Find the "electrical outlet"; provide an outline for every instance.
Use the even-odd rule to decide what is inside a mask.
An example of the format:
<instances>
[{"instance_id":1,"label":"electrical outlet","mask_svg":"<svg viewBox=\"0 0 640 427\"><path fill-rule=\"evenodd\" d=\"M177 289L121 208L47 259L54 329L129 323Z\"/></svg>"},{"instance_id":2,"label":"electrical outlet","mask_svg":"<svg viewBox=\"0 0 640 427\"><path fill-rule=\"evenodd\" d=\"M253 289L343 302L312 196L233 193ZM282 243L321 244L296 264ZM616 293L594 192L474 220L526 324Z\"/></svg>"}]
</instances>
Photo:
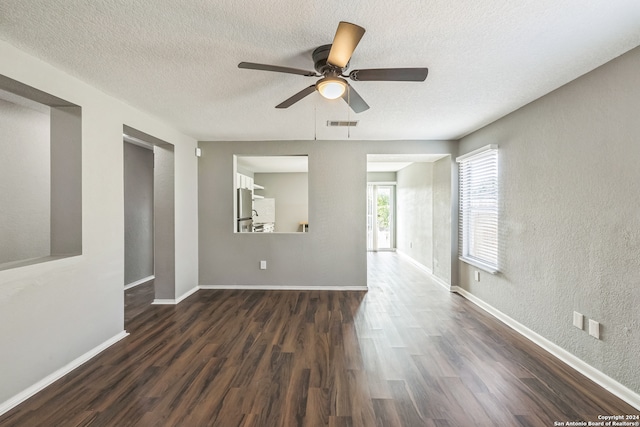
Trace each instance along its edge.
<instances>
[{"instance_id":1,"label":"electrical outlet","mask_svg":"<svg viewBox=\"0 0 640 427\"><path fill-rule=\"evenodd\" d=\"M575 311L573 313L573 326L582 330L584 329L584 315Z\"/></svg>"},{"instance_id":2,"label":"electrical outlet","mask_svg":"<svg viewBox=\"0 0 640 427\"><path fill-rule=\"evenodd\" d=\"M479 282L480 280L480 271L476 270L474 272L474 277L475 281Z\"/></svg>"},{"instance_id":3,"label":"electrical outlet","mask_svg":"<svg viewBox=\"0 0 640 427\"><path fill-rule=\"evenodd\" d=\"M589 319L589 335L597 339L600 339L600 323L592 319Z\"/></svg>"},{"instance_id":4,"label":"electrical outlet","mask_svg":"<svg viewBox=\"0 0 640 427\"><path fill-rule=\"evenodd\" d=\"M267 261L265 260L261 260L260 263L260 269L262 270L266 270L267 268Z\"/></svg>"}]
</instances>

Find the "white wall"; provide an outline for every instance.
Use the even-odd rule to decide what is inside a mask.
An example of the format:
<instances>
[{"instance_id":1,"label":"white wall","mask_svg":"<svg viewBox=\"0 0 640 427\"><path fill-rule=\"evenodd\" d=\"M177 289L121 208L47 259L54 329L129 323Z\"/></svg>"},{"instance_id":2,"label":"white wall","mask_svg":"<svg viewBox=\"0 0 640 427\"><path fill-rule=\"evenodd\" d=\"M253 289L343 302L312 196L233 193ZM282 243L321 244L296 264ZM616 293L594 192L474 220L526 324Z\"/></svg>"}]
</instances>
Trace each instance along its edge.
<instances>
[{"instance_id":1,"label":"white wall","mask_svg":"<svg viewBox=\"0 0 640 427\"><path fill-rule=\"evenodd\" d=\"M454 192L458 180L452 177L452 173L458 173L452 170L452 156L447 156L433 163L432 178L433 185L432 190L433 213L432 220L432 252L433 258L432 273L450 286L454 283L451 266L447 261L452 257L457 258L456 248L457 234L451 230L457 230L457 218L455 211L457 204Z\"/></svg>"},{"instance_id":2,"label":"white wall","mask_svg":"<svg viewBox=\"0 0 640 427\"><path fill-rule=\"evenodd\" d=\"M4 42L0 42L0 73L78 105L82 108L82 255L4 271L0 271L0 340L3 344L0 353L0 404L71 361L123 331L124 232L122 131L125 124L153 135L175 145L175 161L176 295L180 295L197 285L198 256L197 209L197 159L194 155L196 141L155 119L109 96L57 69L18 50Z\"/></svg>"},{"instance_id":3,"label":"white wall","mask_svg":"<svg viewBox=\"0 0 640 427\"><path fill-rule=\"evenodd\" d=\"M397 200L397 249L431 270L433 266L433 164L425 162L416 162L402 169L397 172L397 188L396 192Z\"/></svg>"},{"instance_id":4,"label":"white wall","mask_svg":"<svg viewBox=\"0 0 640 427\"><path fill-rule=\"evenodd\" d=\"M50 121L47 106L41 111L0 99L0 264L21 260L48 256L50 252Z\"/></svg>"},{"instance_id":5,"label":"white wall","mask_svg":"<svg viewBox=\"0 0 640 427\"><path fill-rule=\"evenodd\" d=\"M455 143L443 141L348 141L271 141L199 142L203 152L199 167L200 255L200 284L219 286L242 285L291 287L302 286L366 286L366 214L367 154L448 154L457 149ZM233 154L244 155L280 155L309 154L309 233L284 234L258 233L233 233ZM259 260L268 260L268 270L259 270Z\"/></svg>"},{"instance_id":6,"label":"white wall","mask_svg":"<svg viewBox=\"0 0 640 427\"><path fill-rule=\"evenodd\" d=\"M482 274L480 283L473 280L473 268L460 262L460 285L469 292L636 392L640 394L640 318L638 310L640 293L640 153L640 47L631 51L496 122L462 139L460 153L465 153L490 143L499 145L500 218L499 223L499 275ZM597 340L571 325L573 310L601 323L601 339Z\"/></svg>"},{"instance_id":7,"label":"white wall","mask_svg":"<svg viewBox=\"0 0 640 427\"><path fill-rule=\"evenodd\" d=\"M452 174L452 156L447 156L435 162L427 163L414 163L397 172L398 216L398 250L428 268L444 285L451 286L456 275L452 269L450 260L458 258L452 247L456 239L455 232L456 228L454 201L454 190L457 180Z\"/></svg>"}]
</instances>

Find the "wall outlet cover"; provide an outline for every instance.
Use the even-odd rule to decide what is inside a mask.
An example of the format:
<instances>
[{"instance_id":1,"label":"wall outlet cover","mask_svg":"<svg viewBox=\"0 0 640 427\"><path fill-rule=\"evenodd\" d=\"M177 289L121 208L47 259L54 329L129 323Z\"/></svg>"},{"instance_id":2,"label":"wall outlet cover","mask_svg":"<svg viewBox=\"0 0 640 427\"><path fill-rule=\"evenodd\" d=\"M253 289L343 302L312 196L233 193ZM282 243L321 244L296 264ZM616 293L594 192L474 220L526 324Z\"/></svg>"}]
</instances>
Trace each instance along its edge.
<instances>
[{"instance_id":1,"label":"wall outlet cover","mask_svg":"<svg viewBox=\"0 0 640 427\"><path fill-rule=\"evenodd\" d=\"M474 277L475 281L479 282L480 280L480 271L476 270L474 272Z\"/></svg>"},{"instance_id":2,"label":"wall outlet cover","mask_svg":"<svg viewBox=\"0 0 640 427\"><path fill-rule=\"evenodd\" d=\"M261 260L260 263L260 269L262 270L266 270L267 268L267 261L265 260Z\"/></svg>"},{"instance_id":3,"label":"wall outlet cover","mask_svg":"<svg viewBox=\"0 0 640 427\"><path fill-rule=\"evenodd\" d=\"M582 331L584 328L584 315L580 313L574 311L573 314L573 325L577 328L581 329Z\"/></svg>"},{"instance_id":4,"label":"wall outlet cover","mask_svg":"<svg viewBox=\"0 0 640 427\"><path fill-rule=\"evenodd\" d=\"M597 339L600 339L600 323L592 319L589 319L589 335Z\"/></svg>"}]
</instances>

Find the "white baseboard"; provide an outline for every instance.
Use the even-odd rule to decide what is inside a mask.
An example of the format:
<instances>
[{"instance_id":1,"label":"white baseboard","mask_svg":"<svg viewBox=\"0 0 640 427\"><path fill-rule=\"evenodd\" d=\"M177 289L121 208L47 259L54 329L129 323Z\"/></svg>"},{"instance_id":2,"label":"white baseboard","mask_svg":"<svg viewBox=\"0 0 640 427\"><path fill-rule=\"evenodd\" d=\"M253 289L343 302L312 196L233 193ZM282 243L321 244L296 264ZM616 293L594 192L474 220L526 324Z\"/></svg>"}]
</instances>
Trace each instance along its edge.
<instances>
[{"instance_id":1,"label":"white baseboard","mask_svg":"<svg viewBox=\"0 0 640 427\"><path fill-rule=\"evenodd\" d=\"M34 395L56 381L69 373L91 359L112 345L129 335L126 331L123 331L82 355L72 361L16 395L4 402L0 403L0 416Z\"/></svg>"},{"instance_id":2,"label":"white baseboard","mask_svg":"<svg viewBox=\"0 0 640 427\"><path fill-rule=\"evenodd\" d=\"M190 296L199 290L199 288L200 287L196 286L186 292L181 296L176 299L176 304L180 303L182 301Z\"/></svg>"},{"instance_id":3,"label":"white baseboard","mask_svg":"<svg viewBox=\"0 0 640 427\"><path fill-rule=\"evenodd\" d=\"M590 379L599 385L637 409L640 410L640 395L585 362L566 350L545 338L498 310L464 289L454 285L451 290L459 294L482 309L513 329L520 334Z\"/></svg>"},{"instance_id":4,"label":"white baseboard","mask_svg":"<svg viewBox=\"0 0 640 427\"><path fill-rule=\"evenodd\" d=\"M150 304L155 305L175 305L177 304L176 299L154 299L152 303Z\"/></svg>"},{"instance_id":5,"label":"white baseboard","mask_svg":"<svg viewBox=\"0 0 640 427\"><path fill-rule=\"evenodd\" d=\"M127 290L133 288L137 286L148 282L151 280L155 279L155 277L156 276L153 275L149 276L133 282L129 284L125 285L124 290Z\"/></svg>"},{"instance_id":6,"label":"white baseboard","mask_svg":"<svg viewBox=\"0 0 640 427\"><path fill-rule=\"evenodd\" d=\"M285 291L289 290L292 291L313 291L317 290L322 291L368 291L368 286L286 286L264 285L200 285L199 288L205 290L270 290Z\"/></svg>"},{"instance_id":7,"label":"white baseboard","mask_svg":"<svg viewBox=\"0 0 640 427\"><path fill-rule=\"evenodd\" d=\"M443 280L440 278L431 273L430 275L431 277L430 278L437 284L441 286L446 290L450 292L451 292L451 286Z\"/></svg>"},{"instance_id":8,"label":"white baseboard","mask_svg":"<svg viewBox=\"0 0 640 427\"><path fill-rule=\"evenodd\" d=\"M395 252L400 255L404 259L410 262L420 269L424 272L428 274L430 278L437 284L441 286L447 290L447 291L451 291L451 287L445 281L434 275L431 269L421 263L402 251L398 250Z\"/></svg>"},{"instance_id":9,"label":"white baseboard","mask_svg":"<svg viewBox=\"0 0 640 427\"><path fill-rule=\"evenodd\" d=\"M151 305L176 305L200 289L198 286L196 286L185 293L179 297L174 299L156 299L155 298Z\"/></svg>"}]
</instances>

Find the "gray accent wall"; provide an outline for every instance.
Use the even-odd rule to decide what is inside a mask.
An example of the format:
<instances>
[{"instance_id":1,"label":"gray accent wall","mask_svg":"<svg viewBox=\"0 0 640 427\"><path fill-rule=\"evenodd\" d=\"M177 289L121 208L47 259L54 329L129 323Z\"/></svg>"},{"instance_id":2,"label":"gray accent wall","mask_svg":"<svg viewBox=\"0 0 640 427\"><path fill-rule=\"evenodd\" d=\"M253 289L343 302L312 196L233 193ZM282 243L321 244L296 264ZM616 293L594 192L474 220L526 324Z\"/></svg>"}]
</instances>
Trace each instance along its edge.
<instances>
[{"instance_id":1,"label":"gray accent wall","mask_svg":"<svg viewBox=\"0 0 640 427\"><path fill-rule=\"evenodd\" d=\"M254 183L264 186L264 190L256 190L266 198L275 198L275 232L296 232L301 231L300 222L308 221L308 173L256 173L254 176ZM253 220L260 223L259 216Z\"/></svg>"},{"instance_id":2,"label":"gray accent wall","mask_svg":"<svg viewBox=\"0 0 640 427\"><path fill-rule=\"evenodd\" d=\"M457 206L457 180L455 176L458 172L452 170L452 156L447 156L433 163L432 174L432 201L433 205L432 226L432 273L446 284L454 283L450 266L448 260L457 257L457 220L456 210Z\"/></svg>"},{"instance_id":3,"label":"gray accent wall","mask_svg":"<svg viewBox=\"0 0 640 427\"><path fill-rule=\"evenodd\" d=\"M410 165L398 171L397 176L396 202L397 208L397 249L431 270L433 266L433 163L419 162Z\"/></svg>"},{"instance_id":4,"label":"gray accent wall","mask_svg":"<svg viewBox=\"0 0 640 427\"><path fill-rule=\"evenodd\" d=\"M48 256L50 252L50 119L48 113L0 99L0 265L15 261Z\"/></svg>"},{"instance_id":5,"label":"gray accent wall","mask_svg":"<svg viewBox=\"0 0 640 427\"><path fill-rule=\"evenodd\" d=\"M154 146L155 165L154 172L154 213L156 226L154 235L155 273L154 286L156 299L165 299L172 300L181 295L176 293L176 249L175 218L176 214L175 203L175 176L174 153L173 146Z\"/></svg>"},{"instance_id":6,"label":"gray accent wall","mask_svg":"<svg viewBox=\"0 0 640 427\"><path fill-rule=\"evenodd\" d=\"M460 154L466 153L488 144L499 144L500 217L499 222L499 275L482 274L479 282L473 281L474 268L460 261L459 285L482 300L636 392L640 394L640 317L638 309L640 302L640 150L640 48L636 48L612 61L461 140ZM571 325L574 310L601 323L601 340L594 339L586 332Z\"/></svg>"},{"instance_id":7,"label":"gray accent wall","mask_svg":"<svg viewBox=\"0 0 640 427\"><path fill-rule=\"evenodd\" d=\"M397 172L397 225L398 233L397 246L399 251L423 265L445 284L450 286L456 274L451 268L450 260L458 257L452 247L456 242L455 189L457 182L455 172L452 168L452 156L446 156L436 162L414 163Z\"/></svg>"},{"instance_id":8,"label":"gray accent wall","mask_svg":"<svg viewBox=\"0 0 640 427\"><path fill-rule=\"evenodd\" d=\"M125 142L123 145L124 149L124 205L125 240L124 255L125 263L124 285L130 284L153 275L154 271L154 220L153 216L154 208L154 199L153 195L154 187L154 157L152 149L142 147Z\"/></svg>"},{"instance_id":9,"label":"gray accent wall","mask_svg":"<svg viewBox=\"0 0 640 427\"><path fill-rule=\"evenodd\" d=\"M265 141L199 142L202 152L199 167L199 204L200 284L222 286L241 285L291 287L310 286L366 286L367 278L366 253L366 216L367 154L449 154L457 152L457 143L448 141L348 141ZM258 233L233 233L233 154L244 155L309 155L309 233L282 234ZM268 270L259 270L259 260L267 260ZM448 263L451 269L451 257L441 265Z\"/></svg>"},{"instance_id":10,"label":"gray accent wall","mask_svg":"<svg viewBox=\"0 0 640 427\"><path fill-rule=\"evenodd\" d=\"M78 255L82 253L82 128L82 115L81 108L76 106L57 106L51 109L51 218L51 256L69 256Z\"/></svg>"},{"instance_id":11,"label":"gray accent wall","mask_svg":"<svg viewBox=\"0 0 640 427\"><path fill-rule=\"evenodd\" d=\"M367 181L370 183L376 183L376 182L380 183L384 182L387 183L391 183L396 182L397 177L395 172L367 172Z\"/></svg>"}]
</instances>

